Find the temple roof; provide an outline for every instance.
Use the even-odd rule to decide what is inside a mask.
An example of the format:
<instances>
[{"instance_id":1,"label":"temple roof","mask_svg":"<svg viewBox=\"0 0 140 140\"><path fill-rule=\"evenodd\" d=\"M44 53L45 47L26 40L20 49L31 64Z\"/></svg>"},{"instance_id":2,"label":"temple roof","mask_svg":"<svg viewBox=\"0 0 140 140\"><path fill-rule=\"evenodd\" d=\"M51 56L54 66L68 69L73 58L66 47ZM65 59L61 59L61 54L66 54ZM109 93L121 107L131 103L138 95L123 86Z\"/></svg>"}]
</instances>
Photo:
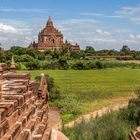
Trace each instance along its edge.
<instances>
[{"instance_id":1,"label":"temple roof","mask_svg":"<svg viewBox=\"0 0 140 140\"><path fill-rule=\"evenodd\" d=\"M53 26L53 23L50 16L49 17L46 25L49 26Z\"/></svg>"},{"instance_id":2,"label":"temple roof","mask_svg":"<svg viewBox=\"0 0 140 140\"><path fill-rule=\"evenodd\" d=\"M47 35L52 35L63 36L60 31L59 31L54 27L53 22L51 19L51 17L49 17L45 28L38 34L40 35L44 35L42 36Z\"/></svg>"}]
</instances>

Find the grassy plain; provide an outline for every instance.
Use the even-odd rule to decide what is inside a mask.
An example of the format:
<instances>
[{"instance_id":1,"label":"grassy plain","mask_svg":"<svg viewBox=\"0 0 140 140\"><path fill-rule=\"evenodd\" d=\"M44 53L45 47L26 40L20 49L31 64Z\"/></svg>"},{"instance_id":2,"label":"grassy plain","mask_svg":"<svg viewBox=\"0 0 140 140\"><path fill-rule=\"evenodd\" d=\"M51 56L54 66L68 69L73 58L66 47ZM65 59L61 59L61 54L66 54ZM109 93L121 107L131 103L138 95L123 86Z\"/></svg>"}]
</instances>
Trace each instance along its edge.
<instances>
[{"instance_id":1,"label":"grassy plain","mask_svg":"<svg viewBox=\"0 0 140 140\"><path fill-rule=\"evenodd\" d=\"M82 101L82 107L81 105L83 112L93 111L91 110L96 109L97 109L105 105L112 104L114 101L118 102L122 102L123 100L127 100L128 97L133 95L133 91L140 85L140 69L124 68L112 68L114 69L93 70L44 70L24 71L19 71L22 72L29 72L32 76L33 80L35 78L34 77L41 74L42 73L48 74L52 77L53 77L57 86L59 86L61 92L65 94L71 95L75 95L79 100L81 103ZM111 98L112 100L113 102L111 102Z\"/></svg>"}]
</instances>

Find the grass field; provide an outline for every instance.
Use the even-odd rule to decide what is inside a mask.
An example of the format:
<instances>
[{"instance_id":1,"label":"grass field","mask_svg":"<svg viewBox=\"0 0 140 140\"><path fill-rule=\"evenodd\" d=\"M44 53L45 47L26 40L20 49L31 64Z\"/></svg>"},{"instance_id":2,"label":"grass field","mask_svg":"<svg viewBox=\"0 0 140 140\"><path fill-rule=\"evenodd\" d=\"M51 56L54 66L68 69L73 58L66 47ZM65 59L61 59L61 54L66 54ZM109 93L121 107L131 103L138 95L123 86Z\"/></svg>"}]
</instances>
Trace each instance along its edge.
<instances>
[{"instance_id":1,"label":"grass field","mask_svg":"<svg viewBox=\"0 0 140 140\"><path fill-rule=\"evenodd\" d=\"M25 71L19 71L22 72L29 72L32 76L33 79L36 75L40 75L42 73L48 74L55 79L55 83L59 86L61 92L65 94L71 95L75 95L83 105L81 106L83 113L85 113L94 110L92 109L97 109L110 104L121 102L128 100L130 96L132 96L135 89L140 86L140 69L124 68L115 68L117 69L113 69L93 70L45 70Z\"/></svg>"}]
</instances>

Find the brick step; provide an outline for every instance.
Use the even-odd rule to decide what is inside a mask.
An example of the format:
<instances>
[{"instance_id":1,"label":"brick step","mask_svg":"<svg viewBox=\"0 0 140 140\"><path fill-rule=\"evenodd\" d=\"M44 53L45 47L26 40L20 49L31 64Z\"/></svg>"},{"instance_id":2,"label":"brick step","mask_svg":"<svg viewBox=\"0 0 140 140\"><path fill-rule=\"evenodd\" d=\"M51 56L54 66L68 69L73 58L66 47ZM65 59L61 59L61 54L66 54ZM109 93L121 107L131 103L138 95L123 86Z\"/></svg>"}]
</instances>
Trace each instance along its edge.
<instances>
[{"instance_id":1,"label":"brick step","mask_svg":"<svg viewBox=\"0 0 140 140\"><path fill-rule=\"evenodd\" d=\"M27 124L27 122L29 122L31 118L31 119L35 112L35 109L34 106L29 108L27 111L27 112L24 113L16 122L15 125L9 129L8 132L6 132L6 135L4 135L5 133L3 135L2 134L0 138L4 135L4 137L3 138L4 140L17 140L17 138L21 132L23 128L25 128ZM9 125L6 125L9 126ZM29 127L29 124L28 127ZM30 125L31 125L31 124Z\"/></svg>"},{"instance_id":2,"label":"brick step","mask_svg":"<svg viewBox=\"0 0 140 140\"><path fill-rule=\"evenodd\" d=\"M41 140L43 137L46 127L44 124L40 123L40 125L39 123L35 130L33 134L32 135L32 140Z\"/></svg>"}]
</instances>

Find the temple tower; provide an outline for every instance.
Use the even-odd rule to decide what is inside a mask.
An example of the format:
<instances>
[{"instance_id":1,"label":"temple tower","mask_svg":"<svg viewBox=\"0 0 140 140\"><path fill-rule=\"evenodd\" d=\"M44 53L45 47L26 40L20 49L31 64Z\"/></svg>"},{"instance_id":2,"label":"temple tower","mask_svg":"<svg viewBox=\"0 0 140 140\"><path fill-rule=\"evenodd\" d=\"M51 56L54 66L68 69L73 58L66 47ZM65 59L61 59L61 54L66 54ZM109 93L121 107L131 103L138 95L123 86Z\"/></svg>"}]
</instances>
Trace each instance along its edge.
<instances>
[{"instance_id":1,"label":"temple tower","mask_svg":"<svg viewBox=\"0 0 140 140\"><path fill-rule=\"evenodd\" d=\"M49 17L49 18L44 29L39 33L38 38L38 50L50 50L59 49L63 47L63 36L60 31L59 31L54 27L53 22L51 19L51 17Z\"/></svg>"}]
</instances>

